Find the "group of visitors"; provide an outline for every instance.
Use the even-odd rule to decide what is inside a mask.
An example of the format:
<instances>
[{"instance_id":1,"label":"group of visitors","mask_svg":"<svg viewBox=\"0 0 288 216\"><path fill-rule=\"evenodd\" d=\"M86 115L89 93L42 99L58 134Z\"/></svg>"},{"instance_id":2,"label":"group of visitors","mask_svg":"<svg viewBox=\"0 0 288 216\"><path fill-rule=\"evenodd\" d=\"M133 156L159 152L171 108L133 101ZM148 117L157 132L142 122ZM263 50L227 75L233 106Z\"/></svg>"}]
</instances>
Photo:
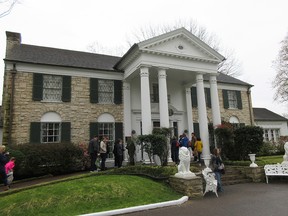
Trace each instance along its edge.
<instances>
[{"instance_id":1,"label":"group of visitors","mask_svg":"<svg viewBox=\"0 0 288 216\"><path fill-rule=\"evenodd\" d=\"M15 166L15 161L16 161L15 157L13 157L9 158L9 152L6 152L6 147L2 145L0 147L0 174L2 181L4 185L4 189L5 191L10 189L10 184L12 183L13 179L13 170Z\"/></svg>"},{"instance_id":2,"label":"group of visitors","mask_svg":"<svg viewBox=\"0 0 288 216\"><path fill-rule=\"evenodd\" d=\"M201 161L201 157L203 146L203 144L200 137L197 138L194 132L191 135L191 140L189 140L186 134L187 133L184 133L180 135L178 141L175 135L171 141L171 153L172 161L176 163L177 165L179 162L179 148L181 147L185 147L189 149L191 156L191 158L194 158L194 161L199 163L200 165Z\"/></svg>"},{"instance_id":3,"label":"group of visitors","mask_svg":"<svg viewBox=\"0 0 288 216\"><path fill-rule=\"evenodd\" d=\"M181 134L178 140L176 136L174 136L171 140L171 153L172 161L176 163L177 164L179 164L179 149L180 147L184 147L188 148L190 152L194 162L198 162L200 166L201 164L201 157L203 148L203 144L200 137L196 137L195 132L191 133L191 140L189 140L186 133ZM212 158L211 157L212 170L215 174L215 177L217 181L217 190L219 191L223 191L221 179L221 177L224 172L224 165L222 161L222 159L220 155L220 149L216 147L213 151Z\"/></svg>"},{"instance_id":4,"label":"group of visitors","mask_svg":"<svg viewBox=\"0 0 288 216\"><path fill-rule=\"evenodd\" d=\"M90 172L96 172L100 170L103 171L107 169L106 164L105 166L106 160L110 152L109 140L108 137L104 136L99 140L98 136L94 136L90 141L88 147L88 151L90 155L91 163L90 168ZM114 157L115 163L114 162L115 167L119 167L119 169L122 165L123 159L123 152L125 151L122 139L117 139L115 142L113 150Z\"/></svg>"}]
</instances>

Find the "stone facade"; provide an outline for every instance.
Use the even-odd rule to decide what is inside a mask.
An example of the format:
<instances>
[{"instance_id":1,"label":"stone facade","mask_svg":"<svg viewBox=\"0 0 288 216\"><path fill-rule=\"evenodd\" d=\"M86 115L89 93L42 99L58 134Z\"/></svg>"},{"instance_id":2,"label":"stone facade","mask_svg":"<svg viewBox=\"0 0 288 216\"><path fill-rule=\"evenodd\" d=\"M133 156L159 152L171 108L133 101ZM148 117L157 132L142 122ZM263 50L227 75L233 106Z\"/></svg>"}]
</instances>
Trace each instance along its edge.
<instances>
[{"instance_id":1,"label":"stone facade","mask_svg":"<svg viewBox=\"0 0 288 216\"><path fill-rule=\"evenodd\" d=\"M224 105L222 91L221 89L218 89L219 103L221 116L221 120L227 122L229 122L230 117L234 116L238 118L240 122L240 123L244 123L246 125L252 125L254 124L253 117L252 108L251 110L252 105L251 100L248 96L246 91L241 91L242 107L242 109L224 109ZM198 121L198 112L197 108L193 108L193 120L196 124ZM209 120L209 123L212 123L212 109L207 107L207 116Z\"/></svg>"},{"instance_id":2,"label":"stone facade","mask_svg":"<svg viewBox=\"0 0 288 216\"><path fill-rule=\"evenodd\" d=\"M96 122L99 116L104 113L108 113L112 115L116 122L123 122L123 105L105 104L94 104L90 103L89 94L89 78L79 77L71 77L71 102L41 102L32 100L32 94L33 74L25 72L17 71L17 75L15 77L15 91L14 96L13 117L11 139L11 144L22 144L29 143L30 127L30 122L39 122L42 116L47 112L56 112L61 116L62 120L71 122L71 143L87 142L89 139L89 122ZM7 70L3 97L4 105L3 110L5 118L4 119L4 125L9 125L9 110L11 86L11 73ZM3 137L3 144L7 144L8 131L6 130L10 127L4 127L5 129Z\"/></svg>"}]
</instances>

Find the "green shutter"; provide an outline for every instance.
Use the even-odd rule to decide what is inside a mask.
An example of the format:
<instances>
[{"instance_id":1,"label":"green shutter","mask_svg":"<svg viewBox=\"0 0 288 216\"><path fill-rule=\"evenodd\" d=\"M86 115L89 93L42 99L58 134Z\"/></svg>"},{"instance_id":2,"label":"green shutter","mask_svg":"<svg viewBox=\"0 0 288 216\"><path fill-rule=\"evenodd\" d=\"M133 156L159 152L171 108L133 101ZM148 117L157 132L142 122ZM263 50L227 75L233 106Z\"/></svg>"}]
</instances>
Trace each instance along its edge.
<instances>
[{"instance_id":1,"label":"green shutter","mask_svg":"<svg viewBox=\"0 0 288 216\"><path fill-rule=\"evenodd\" d=\"M194 132L196 137L200 137L201 133L200 135L199 123L193 123L193 125L194 131L192 132Z\"/></svg>"},{"instance_id":2,"label":"green shutter","mask_svg":"<svg viewBox=\"0 0 288 216\"><path fill-rule=\"evenodd\" d=\"M90 138L91 140L94 136L98 136L98 123L96 122L90 122Z\"/></svg>"},{"instance_id":3,"label":"green shutter","mask_svg":"<svg viewBox=\"0 0 288 216\"><path fill-rule=\"evenodd\" d=\"M41 101L43 97L43 75L41 74L34 73L33 76L33 88L32 99L35 101Z\"/></svg>"},{"instance_id":4,"label":"green shutter","mask_svg":"<svg viewBox=\"0 0 288 216\"><path fill-rule=\"evenodd\" d=\"M120 80L114 80L114 103L117 104L121 104L122 102L122 81Z\"/></svg>"},{"instance_id":5,"label":"green shutter","mask_svg":"<svg viewBox=\"0 0 288 216\"><path fill-rule=\"evenodd\" d=\"M242 109L242 103L241 92L240 91L236 91L237 101L238 109Z\"/></svg>"},{"instance_id":6,"label":"green shutter","mask_svg":"<svg viewBox=\"0 0 288 216\"><path fill-rule=\"evenodd\" d=\"M228 94L227 90L222 90L223 100L225 110L226 109L230 108L229 107Z\"/></svg>"},{"instance_id":7,"label":"green shutter","mask_svg":"<svg viewBox=\"0 0 288 216\"><path fill-rule=\"evenodd\" d=\"M71 140L71 123L69 122L62 122L61 125L61 142L70 142Z\"/></svg>"},{"instance_id":8,"label":"green shutter","mask_svg":"<svg viewBox=\"0 0 288 216\"><path fill-rule=\"evenodd\" d=\"M30 143L41 143L40 137L41 131L41 123L39 122L31 122L30 125Z\"/></svg>"},{"instance_id":9,"label":"green shutter","mask_svg":"<svg viewBox=\"0 0 288 216\"><path fill-rule=\"evenodd\" d=\"M191 90L191 95L192 107L197 107L198 106L197 99L197 92L196 87L192 87Z\"/></svg>"},{"instance_id":10,"label":"green shutter","mask_svg":"<svg viewBox=\"0 0 288 216\"><path fill-rule=\"evenodd\" d=\"M98 103L98 79L94 78L90 78L90 102L93 103Z\"/></svg>"},{"instance_id":11,"label":"green shutter","mask_svg":"<svg viewBox=\"0 0 288 216\"><path fill-rule=\"evenodd\" d=\"M70 102L71 100L71 77L69 76L63 76L63 84L62 97L62 101L65 102Z\"/></svg>"},{"instance_id":12,"label":"green shutter","mask_svg":"<svg viewBox=\"0 0 288 216\"><path fill-rule=\"evenodd\" d=\"M120 139L124 140L123 139L123 123L119 122L116 122L115 125L115 140Z\"/></svg>"},{"instance_id":13,"label":"green shutter","mask_svg":"<svg viewBox=\"0 0 288 216\"><path fill-rule=\"evenodd\" d=\"M210 108L211 108L211 99L210 88L205 88L205 93L206 99L205 97L206 101L206 106Z\"/></svg>"}]
</instances>

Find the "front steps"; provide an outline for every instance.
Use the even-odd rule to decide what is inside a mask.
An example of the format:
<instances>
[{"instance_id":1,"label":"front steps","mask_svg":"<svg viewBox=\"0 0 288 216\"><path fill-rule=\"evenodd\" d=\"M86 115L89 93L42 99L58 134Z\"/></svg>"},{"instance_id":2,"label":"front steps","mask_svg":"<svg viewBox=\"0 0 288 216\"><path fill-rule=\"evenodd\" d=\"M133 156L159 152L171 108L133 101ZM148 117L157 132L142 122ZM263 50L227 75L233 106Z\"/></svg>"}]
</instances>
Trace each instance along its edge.
<instances>
[{"instance_id":1,"label":"front steps","mask_svg":"<svg viewBox=\"0 0 288 216\"><path fill-rule=\"evenodd\" d=\"M236 167L232 166L225 166L225 174L222 175L222 185L226 186L227 185L231 185L245 183L253 182L251 178L247 177L241 170Z\"/></svg>"}]
</instances>

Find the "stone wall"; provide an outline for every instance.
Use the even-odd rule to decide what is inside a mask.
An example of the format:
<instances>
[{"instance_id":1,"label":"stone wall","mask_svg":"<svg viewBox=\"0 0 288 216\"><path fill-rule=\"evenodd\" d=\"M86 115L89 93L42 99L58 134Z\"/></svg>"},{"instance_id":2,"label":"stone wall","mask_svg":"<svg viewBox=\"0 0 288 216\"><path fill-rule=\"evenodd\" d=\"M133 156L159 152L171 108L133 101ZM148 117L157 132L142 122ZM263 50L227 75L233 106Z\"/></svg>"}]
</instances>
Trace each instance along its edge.
<instances>
[{"instance_id":1,"label":"stone wall","mask_svg":"<svg viewBox=\"0 0 288 216\"><path fill-rule=\"evenodd\" d=\"M194 199L199 198L203 198L203 182L202 178L197 176L194 178L189 179L174 177L176 176L171 176L169 179L169 183L172 188L176 191L182 194Z\"/></svg>"},{"instance_id":2,"label":"stone wall","mask_svg":"<svg viewBox=\"0 0 288 216\"><path fill-rule=\"evenodd\" d=\"M61 117L63 122L71 122L71 143L87 142L90 136L89 125L90 122L96 122L99 116L104 113L108 113L112 115L116 122L123 122L123 105L105 104L94 104L90 103L90 96L89 87L90 85L89 78L79 77L71 77L71 102L41 102L32 100L33 78L33 73L19 72L18 70L15 81L15 91L13 115L12 133L11 142L14 144L22 144L29 143L30 127L30 122L40 122L42 116L47 112L57 112ZM11 73L7 72L8 80L5 81L8 86L3 94L5 94L3 98L7 105L4 108L6 113L9 113L9 106L8 108L11 88ZM7 142L8 132L6 129L3 138L3 144ZM9 115L3 115L7 118L4 119L4 128L9 121Z\"/></svg>"}]
</instances>

